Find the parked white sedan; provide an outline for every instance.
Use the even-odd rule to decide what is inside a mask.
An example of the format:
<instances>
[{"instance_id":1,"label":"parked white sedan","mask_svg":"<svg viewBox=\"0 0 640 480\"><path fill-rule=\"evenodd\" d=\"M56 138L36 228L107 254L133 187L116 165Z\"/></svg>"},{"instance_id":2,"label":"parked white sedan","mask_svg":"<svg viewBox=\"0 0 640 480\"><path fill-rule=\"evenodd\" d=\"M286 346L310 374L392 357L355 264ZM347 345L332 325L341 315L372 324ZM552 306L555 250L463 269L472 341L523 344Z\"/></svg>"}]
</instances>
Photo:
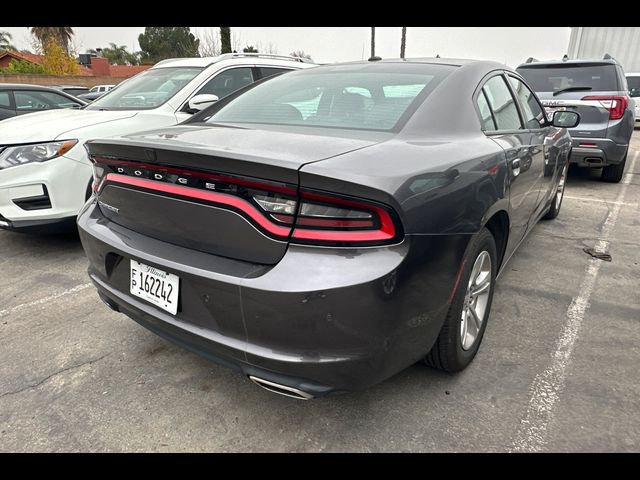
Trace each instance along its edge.
<instances>
[{"instance_id":1,"label":"parked white sedan","mask_svg":"<svg viewBox=\"0 0 640 480\"><path fill-rule=\"evenodd\" d=\"M56 229L74 223L76 215L91 193L92 168L83 145L89 139L118 135L176 124L224 97L258 80L278 73L315 66L296 58L256 54L226 54L218 57L166 60L122 83L82 110L58 110L41 112L0 121L0 227L9 229L42 230Z\"/></svg>"}]
</instances>

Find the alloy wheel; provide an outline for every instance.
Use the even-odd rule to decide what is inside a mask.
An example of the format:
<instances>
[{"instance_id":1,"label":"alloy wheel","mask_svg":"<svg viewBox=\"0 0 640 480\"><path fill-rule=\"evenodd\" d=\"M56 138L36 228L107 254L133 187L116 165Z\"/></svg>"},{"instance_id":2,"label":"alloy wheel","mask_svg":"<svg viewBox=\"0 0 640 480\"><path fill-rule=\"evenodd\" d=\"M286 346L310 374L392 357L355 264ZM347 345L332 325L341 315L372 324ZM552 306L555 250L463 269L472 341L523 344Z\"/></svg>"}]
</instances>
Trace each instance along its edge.
<instances>
[{"instance_id":1,"label":"alloy wheel","mask_svg":"<svg viewBox=\"0 0 640 480\"><path fill-rule=\"evenodd\" d=\"M469 350L475 343L480 334L481 328L485 317L492 286L492 264L490 254L484 249L477 257L473 266L464 300L461 317L460 330L461 343L463 350Z\"/></svg>"}]
</instances>

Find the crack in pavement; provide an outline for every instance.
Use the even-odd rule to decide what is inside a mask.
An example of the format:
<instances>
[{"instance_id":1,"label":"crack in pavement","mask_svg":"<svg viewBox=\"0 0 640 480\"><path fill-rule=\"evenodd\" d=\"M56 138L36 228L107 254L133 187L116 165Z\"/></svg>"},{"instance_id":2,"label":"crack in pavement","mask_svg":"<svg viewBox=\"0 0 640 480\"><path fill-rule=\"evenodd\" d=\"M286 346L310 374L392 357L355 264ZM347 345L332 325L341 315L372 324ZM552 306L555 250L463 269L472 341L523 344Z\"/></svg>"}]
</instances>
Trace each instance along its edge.
<instances>
[{"instance_id":1,"label":"crack in pavement","mask_svg":"<svg viewBox=\"0 0 640 480\"><path fill-rule=\"evenodd\" d=\"M5 392L0 395L0 399L8 396L18 394L27 390L33 389L37 388L52 378L59 375L86 365L95 363L103 359L111 354L111 352L100 357L93 359L74 365L65 368L55 372L35 383L30 384L24 387L14 391Z\"/></svg>"}]
</instances>

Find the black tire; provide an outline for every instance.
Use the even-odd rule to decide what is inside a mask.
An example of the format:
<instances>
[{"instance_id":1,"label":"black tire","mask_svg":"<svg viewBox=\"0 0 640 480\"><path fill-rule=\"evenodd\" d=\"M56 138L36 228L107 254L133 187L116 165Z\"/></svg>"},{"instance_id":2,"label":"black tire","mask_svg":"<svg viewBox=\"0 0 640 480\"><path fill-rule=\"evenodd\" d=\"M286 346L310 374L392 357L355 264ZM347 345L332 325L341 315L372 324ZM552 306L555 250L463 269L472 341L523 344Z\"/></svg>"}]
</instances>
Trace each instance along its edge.
<instances>
[{"instance_id":1,"label":"black tire","mask_svg":"<svg viewBox=\"0 0 640 480\"><path fill-rule=\"evenodd\" d=\"M601 180L606 182L615 183L619 183L623 176L626 163L627 155L625 155L624 159L620 164L616 165L611 165L603 167L601 175Z\"/></svg>"},{"instance_id":2,"label":"black tire","mask_svg":"<svg viewBox=\"0 0 640 480\"><path fill-rule=\"evenodd\" d=\"M490 313L495 284L495 276L497 272L497 259L495 238L487 228L483 228L470 242L465 252L463 271L444 323L437 339L431 350L426 356L424 360L427 365L448 372L456 372L462 370L469 365L474 358L481 343ZM463 349L460 331L462 322L462 316L467 289L473 266L477 258L484 251L488 252L491 260L491 272L490 289L485 313L477 336L471 347L467 351Z\"/></svg>"},{"instance_id":3,"label":"black tire","mask_svg":"<svg viewBox=\"0 0 640 480\"><path fill-rule=\"evenodd\" d=\"M555 219L558 215L561 208L564 195L564 185L566 185L566 179L568 175L568 169L569 171L568 164L564 168L563 172L561 172L561 176L564 175L564 182L562 186L562 190L560 200L558 204L557 199L557 194L560 187L560 183L558 181L554 195L551 200L551 204L549 209L547 213L542 217L545 220L550 220Z\"/></svg>"}]
</instances>

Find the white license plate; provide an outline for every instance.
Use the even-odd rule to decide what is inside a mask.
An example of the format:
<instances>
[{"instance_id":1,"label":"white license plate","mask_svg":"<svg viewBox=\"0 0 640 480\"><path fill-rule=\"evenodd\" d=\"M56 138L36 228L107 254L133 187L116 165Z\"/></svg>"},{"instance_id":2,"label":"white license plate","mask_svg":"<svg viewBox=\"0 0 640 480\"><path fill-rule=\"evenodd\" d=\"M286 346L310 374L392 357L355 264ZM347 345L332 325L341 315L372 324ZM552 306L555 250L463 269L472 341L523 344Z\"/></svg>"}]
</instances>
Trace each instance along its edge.
<instances>
[{"instance_id":1,"label":"white license plate","mask_svg":"<svg viewBox=\"0 0 640 480\"><path fill-rule=\"evenodd\" d=\"M179 292L179 278L178 276L130 259L130 292L135 295L175 315L177 312L177 307Z\"/></svg>"}]
</instances>

